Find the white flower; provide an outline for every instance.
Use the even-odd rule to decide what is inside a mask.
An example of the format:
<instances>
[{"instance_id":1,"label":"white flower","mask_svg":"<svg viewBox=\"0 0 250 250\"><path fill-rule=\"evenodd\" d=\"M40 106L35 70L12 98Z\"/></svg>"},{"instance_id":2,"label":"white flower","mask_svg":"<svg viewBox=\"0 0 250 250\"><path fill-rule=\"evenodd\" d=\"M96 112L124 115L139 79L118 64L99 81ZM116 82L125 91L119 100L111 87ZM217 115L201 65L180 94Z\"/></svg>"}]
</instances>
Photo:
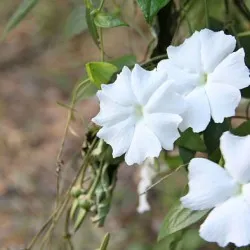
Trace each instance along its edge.
<instances>
[{"instance_id":1,"label":"white flower","mask_svg":"<svg viewBox=\"0 0 250 250\"><path fill-rule=\"evenodd\" d=\"M198 158L191 160L189 167L189 193L180 199L184 207L194 210L201 210L214 208L210 213L200 228L200 236L207 241L212 242L217 242L220 246L225 247L229 242L233 243L238 247L250 244L250 159L249 155L250 143L250 135L243 137L235 136L226 131L221 138L221 150L225 160L225 169L214 163L206 159Z\"/></svg>"},{"instance_id":2,"label":"white flower","mask_svg":"<svg viewBox=\"0 0 250 250\"><path fill-rule=\"evenodd\" d=\"M158 70L168 72L168 76L170 80L175 80L177 91L185 96L189 106L183 117L183 121L180 127L183 131L189 127L193 128L193 132L201 132L206 128L211 118L217 123L223 122L224 118L233 116L241 98L240 89L244 88L250 85L249 71L244 62L244 58L245 54L243 49L233 52L236 45L236 41L234 37L230 35L225 35L223 31L218 32L214 32L208 29L204 29L199 32L196 31L192 36L184 41L184 43L176 47L170 45L167 49L169 59L161 61L158 65Z\"/></svg>"},{"instance_id":3,"label":"white flower","mask_svg":"<svg viewBox=\"0 0 250 250\"><path fill-rule=\"evenodd\" d=\"M155 176L156 175L156 171L154 169L154 159L152 158L148 158L148 159L144 161L144 162L140 167L140 181L138 184L137 190L139 197L139 201L137 209L138 214L139 213L143 213L150 210L150 206L147 200L147 192L146 194L147 189L151 186L152 182L152 180Z\"/></svg>"},{"instance_id":4,"label":"white flower","mask_svg":"<svg viewBox=\"0 0 250 250\"><path fill-rule=\"evenodd\" d=\"M110 144L113 150L113 157L118 157L125 153L125 160L128 165L136 163L140 164L148 157L158 157L162 147L167 150L172 150L174 141L179 137L178 127L182 120L180 115L186 107L184 99L178 94L173 91L172 84L166 80L166 72L159 73L156 70L150 71L143 70L139 65L136 64L132 72L125 66L122 71L117 77L116 81L112 84L106 85L102 85L102 90L98 91L97 95L100 101L100 112L92 121L101 126L102 126L97 135L98 137L103 139L106 143Z\"/></svg>"}]
</instances>

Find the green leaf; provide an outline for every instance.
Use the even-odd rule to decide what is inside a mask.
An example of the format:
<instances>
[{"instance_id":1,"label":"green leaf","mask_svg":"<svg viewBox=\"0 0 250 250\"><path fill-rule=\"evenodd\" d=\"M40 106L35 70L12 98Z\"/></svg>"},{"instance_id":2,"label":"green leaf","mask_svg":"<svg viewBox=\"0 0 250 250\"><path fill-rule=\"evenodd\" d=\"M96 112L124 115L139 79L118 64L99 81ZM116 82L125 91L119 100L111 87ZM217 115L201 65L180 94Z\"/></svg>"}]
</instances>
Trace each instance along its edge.
<instances>
[{"instance_id":1,"label":"green leaf","mask_svg":"<svg viewBox=\"0 0 250 250\"><path fill-rule=\"evenodd\" d=\"M250 246L245 246L247 247L236 247L235 250L250 250Z\"/></svg>"},{"instance_id":2,"label":"green leaf","mask_svg":"<svg viewBox=\"0 0 250 250\"><path fill-rule=\"evenodd\" d=\"M87 29L87 24L85 15L86 13L85 7L84 5L80 5L75 7L68 17L66 21L65 28L65 36L69 39L79 34L85 30Z\"/></svg>"},{"instance_id":3,"label":"green leaf","mask_svg":"<svg viewBox=\"0 0 250 250\"><path fill-rule=\"evenodd\" d=\"M90 33L93 40L97 46L99 48L100 48L100 44L99 42L100 40L98 31L96 26L94 22L94 17L91 13L91 9L87 7L86 8L86 13L85 11L86 16L87 26L88 26L88 30Z\"/></svg>"},{"instance_id":4,"label":"green leaf","mask_svg":"<svg viewBox=\"0 0 250 250\"><path fill-rule=\"evenodd\" d=\"M211 159L210 156L214 155L212 156L214 157L215 155L219 156L213 159L216 163L217 162L220 160L220 152L218 155L219 144L220 146L220 138L223 133L224 132L229 130L230 128L230 121L229 119L225 119L223 123L215 123L212 119L203 134L204 136L204 141L207 148L208 154L210 159ZM217 153L214 152L216 152L217 150Z\"/></svg>"},{"instance_id":5,"label":"green leaf","mask_svg":"<svg viewBox=\"0 0 250 250\"><path fill-rule=\"evenodd\" d=\"M94 20L95 24L97 27L104 28L110 28L122 26L128 26L128 24L127 24L118 18L116 15L108 13L100 12L99 12L95 15Z\"/></svg>"},{"instance_id":6,"label":"green leaf","mask_svg":"<svg viewBox=\"0 0 250 250\"><path fill-rule=\"evenodd\" d=\"M193 211L183 207L182 204L178 204L174 206L173 206L165 217L158 236L158 241L162 240L162 239L191 225L195 223L208 213L209 210L195 211Z\"/></svg>"},{"instance_id":7,"label":"green leaf","mask_svg":"<svg viewBox=\"0 0 250 250\"><path fill-rule=\"evenodd\" d=\"M110 80L114 73L118 72L118 68L114 65L110 63L104 62L91 62L86 64L86 70L89 77L92 83L93 82L99 89L102 83L103 84L109 83Z\"/></svg>"},{"instance_id":8,"label":"green leaf","mask_svg":"<svg viewBox=\"0 0 250 250\"><path fill-rule=\"evenodd\" d=\"M206 152L206 147L203 141L198 133L194 133L190 127L189 129L188 129L182 133L180 138L176 141L176 145L180 146L190 150L195 151Z\"/></svg>"},{"instance_id":9,"label":"green leaf","mask_svg":"<svg viewBox=\"0 0 250 250\"><path fill-rule=\"evenodd\" d=\"M142 11L147 22L151 24L153 20L153 19L156 15L160 9L167 5L171 0L137 0L138 3Z\"/></svg>"},{"instance_id":10,"label":"green leaf","mask_svg":"<svg viewBox=\"0 0 250 250\"><path fill-rule=\"evenodd\" d=\"M2 39L4 39L6 36L8 32L9 32L19 24L31 10L38 2L38 0L23 0L23 2L19 5L17 9L11 17L7 24L3 33Z\"/></svg>"},{"instance_id":11,"label":"green leaf","mask_svg":"<svg viewBox=\"0 0 250 250\"><path fill-rule=\"evenodd\" d=\"M243 136L250 135L250 120L243 122L241 125L236 128L232 130L232 133L239 136Z\"/></svg>"},{"instance_id":12,"label":"green leaf","mask_svg":"<svg viewBox=\"0 0 250 250\"><path fill-rule=\"evenodd\" d=\"M244 49L245 53L245 61L247 66L250 67L250 33L248 32L249 33L245 33L244 37L243 35L239 37L238 36L241 45ZM245 97L249 98L249 96L246 96L244 95L246 90L245 89L240 91L243 93L243 97Z\"/></svg>"},{"instance_id":13,"label":"green leaf","mask_svg":"<svg viewBox=\"0 0 250 250\"><path fill-rule=\"evenodd\" d=\"M128 66L129 68L133 67L136 64L137 60L136 62L136 57L133 55L127 55L123 56L119 58L112 60L111 63L115 65L120 71L124 66Z\"/></svg>"},{"instance_id":14,"label":"green leaf","mask_svg":"<svg viewBox=\"0 0 250 250\"><path fill-rule=\"evenodd\" d=\"M180 245L182 242L183 233L184 232L180 231L173 234L169 235L165 237L161 240L157 242L153 249L154 250L181 250Z\"/></svg>"},{"instance_id":15,"label":"green leaf","mask_svg":"<svg viewBox=\"0 0 250 250\"><path fill-rule=\"evenodd\" d=\"M196 152L182 147L179 147L179 154L184 164L185 164L189 163L192 158L194 158Z\"/></svg>"},{"instance_id":16,"label":"green leaf","mask_svg":"<svg viewBox=\"0 0 250 250\"><path fill-rule=\"evenodd\" d=\"M248 87L240 90L241 92L242 97L247 98L249 99L250 97L250 87Z\"/></svg>"}]
</instances>

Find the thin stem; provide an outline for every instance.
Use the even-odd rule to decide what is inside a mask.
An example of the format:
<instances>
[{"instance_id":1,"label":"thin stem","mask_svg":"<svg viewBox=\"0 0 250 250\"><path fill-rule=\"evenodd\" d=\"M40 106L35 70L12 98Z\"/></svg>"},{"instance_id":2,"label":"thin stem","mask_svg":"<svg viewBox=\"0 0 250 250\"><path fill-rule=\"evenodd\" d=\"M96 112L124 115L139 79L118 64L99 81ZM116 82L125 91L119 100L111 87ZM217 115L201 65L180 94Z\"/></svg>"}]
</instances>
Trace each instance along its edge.
<instances>
[{"instance_id":1,"label":"thin stem","mask_svg":"<svg viewBox=\"0 0 250 250\"><path fill-rule=\"evenodd\" d=\"M210 27L209 22L209 16L208 7L207 0L204 0L205 15L206 27L209 28Z\"/></svg>"},{"instance_id":2,"label":"thin stem","mask_svg":"<svg viewBox=\"0 0 250 250\"><path fill-rule=\"evenodd\" d=\"M185 17L188 27L190 37L193 33L193 29L190 22L187 14L186 13Z\"/></svg>"},{"instance_id":3,"label":"thin stem","mask_svg":"<svg viewBox=\"0 0 250 250\"><path fill-rule=\"evenodd\" d=\"M72 98L68 113L67 119L64 131L63 136L60 147L57 157L56 162L56 171L57 175L56 186L56 207L57 207L59 203L60 191L60 185L61 169L64 163L62 159L61 159L65 143L67 135L69 130L69 126L73 115L74 107L76 103L77 99L77 94L80 88L90 80L88 79L87 79L78 84L77 84L72 93Z\"/></svg>"},{"instance_id":4,"label":"thin stem","mask_svg":"<svg viewBox=\"0 0 250 250\"><path fill-rule=\"evenodd\" d=\"M98 172L94 182L93 183L90 188L89 193L88 191L88 196L91 198L99 182L102 172L103 167L101 163L101 166Z\"/></svg>"},{"instance_id":5,"label":"thin stem","mask_svg":"<svg viewBox=\"0 0 250 250\"><path fill-rule=\"evenodd\" d=\"M101 11L104 5L105 0L102 0L98 9L98 11Z\"/></svg>"},{"instance_id":6,"label":"thin stem","mask_svg":"<svg viewBox=\"0 0 250 250\"><path fill-rule=\"evenodd\" d=\"M146 189L143 193L139 194L140 195L147 193L148 191L157 185L161 182L169 177L174 173L179 171L180 168L181 170L181 168L186 166L190 163L187 163L179 166L173 171L161 178L153 184Z\"/></svg>"},{"instance_id":7,"label":"thin stem","mask_svg":"<svg viewBox=\"0 0 250 250\"><path fill-rule=\"evenodd\" d=\"M72 241L71 238L72 236L69 231L69 227L70 213L70 209L68 209L65 220L65 225L64 229L65 233L64 237L67 241L70 248L70 250L74 250L74 246Z\"/></svg>"},{"instance_id":8,"label":"thin stem","mask_svg":"<svg viewBox=\"0 0 250 250\"><path fill-rule=\"evenodd\" d=\"M101 57L101 61L104 61L104 51L103 36L103 32L102 28L99 28L100 42Z\"/></svg>"},{"instance_id":9,"label":"thin stem","mask_svg":"<svg viewBox=\"0 0 250 250\"><path fill-rule=\"evenodd\" d=\"M242 119L249 120L249 118L244 116L237 115L232 117L232 118L238 119Z\"/></svg>"},{"instance_id":10,"label":"thin stem","mask_svg":"<svg viewBox=\"0 0 250 250\"><path fill-rule=\"evenodd\" d=\"M249 114L250 116L249 111L250 107L250 103L249 101L246 107L245 114L246 112L246 117L249 121Z\"/></svg>"},{"instance_id":11,"label":"thin stem","mask_svg":"<svg viewBox=\"0 0 250 250\"><path fill-rule=\"evenodd\" d=\"M32 249L32 248L35 244L40 236L49 224L51 223L54 216L54 212L49 218L43 225L39 231L33 238L26 248L25 249L25 250L29 250Z\"/></svg>"},{"instance_id":12,"label":"thin stem","mask_svg":"<svg viewBox=\"0 0 250 250\"><path fill-rule=\"evenodd\" d=\"M88 151L87 152L82 165L75 177L73 181L66 192L64 196L64 198L62 202L62 205L57 207L57 208L52 214L48 220L42 227L39 231L33 238L28 246L25 250L31 250L34 246L43 232L49 224L50 223L52 223L50 227L46 233L43 238L42 244L43 246L50 235L54 228L55 224L62 214L70 198L70 192L72 188L77 182L84 168L85 169L86 167L91 153L97 141L97 138L95 138L92 143Z\"/></svg>"},{"instance_id":13,"label":"thin stem","mask_svg":"<svg viewBox=\"0 0 250 250\"><path fill-rule=\"evenodd\" d=\"M157 61L163 59L167 59L167 55L165 54L166 55L161 55L154 57L147 61L147 62L139 64L142 66L142 67L155 61Z\"/></svg>"},{"instance_id":14,"label":"thin stem","mask_svg":"<svg viewBox=\"0 0 250 250\"><path fill-rule=\"evenodd\" d=\"M180 15L178 23L172 39L171 44L174 44L176 35L178 34L180 27L183 21L184 20L185 20L187 15L192 8L196 1L192 0L187 0L183 5L180 10Z\"/></svg>"}]
</instances>

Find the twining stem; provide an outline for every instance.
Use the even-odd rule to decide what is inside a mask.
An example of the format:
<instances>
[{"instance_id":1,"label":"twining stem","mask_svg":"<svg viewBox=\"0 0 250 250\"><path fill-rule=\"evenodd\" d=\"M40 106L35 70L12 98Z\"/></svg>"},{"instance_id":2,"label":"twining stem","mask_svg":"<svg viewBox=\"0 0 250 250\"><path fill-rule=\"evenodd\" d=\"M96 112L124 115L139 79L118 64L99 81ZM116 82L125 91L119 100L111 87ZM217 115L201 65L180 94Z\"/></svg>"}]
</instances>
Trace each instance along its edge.
<instances>
[{"instance_id":1,"label":"twining stem","mask_svg":"<svg viewBox=\"0 0 250 250\"><path fill-rule=\"evenodd\" d=\"M63 136L59 150L56 161L56 171L57 175L56 186L56 207L57 207L59 203L60 191L60 184L61 170L62 166L64 163L62 159L62 155L66 139L69 129L69 126L73 115L74 109L77 99L77 95L80 88L85 84L89 82L89 79L87 78L79 84L77 84L72 93L71 103L69 109L66 123L64 131Z\"/></svg>"},{"instance_id":2,"label":"twining stem","mask_svg":"<svg viewBox=\"0 0 250 250\"><path fill-rule=\"evenodd\" d=\"M71 235L69 231L69 226L70 214L70 210L69 208L66 214L65 223L65 229L64 227L65 234L64 236L67 241L68 244L70 248L70 250L74 250L74 246L72 241L71 239Z\"/></svg>"},{"instance_id":3,"label":"twining stem","mask_svg":"<svg viewBox=\"0 0 250 250\"><path fill-rule=\"evenodd\" d=\"M249 115L250 111L249 113L250 107L250 102L248 102L248 105L247 103L245 114L246 112L246 117L249 121L250 116L249 118L250 114Z\"/></svg>"},{"instance_id":4,"label":"twining stem","mask_svg":"<svg viewBox=\"0 0 250 250\"><path fill-rule=\"evenodd\" d=\"M45 223L39 231L33 238L26 248L24 249L27 250L31 250L36 243L47 227L51 224L50 227L46 233L43 238L42 244L44 244L46 240L47 240L54 228L56 223L64 211L64 209L68 203L70 199L70 192L72 188L77 182L83 171L85 173L88 165L88 161L92 151L97 141L97 138L95 138L92 143L88 150L84 159L82 165L76 175L70 186L66 192L61 202L61 205L57 207L50 217Z\"/></svg>"},{"instance_id":5,"label":"twining stem","mask_svg":"<svg viewBox=\"0 0 250 250\"><path fill-rule=\"evenodd\" d=\"M242 119L249 120L249 117L242 116L238 115L234 116L231 118L238 119Z\"/></svg>"},{"instance_id":6,"label":"twining stem","mask_svg":"<svg viewBox=\"0 0 250 250\"><path fill-rule=\"evenodd\" d=\"M95 180L91 186L89 192L88 191L88 196L91 198L99 182L102 172L103 167L101 163L101 165L100 168L97 173L97 177L96 175Z\"/></svg>"},{"instance_id":7,"label":"twining stem","mask_svg":"<svg viewBox=\"0 0 250 250\"><path fill-rule=\"evenodd\" d=\"M104 5L105 0L102 0L98 9L98 11L101 11Z\"/></svg>"},{"instance_id":8,"label":"twining stem","mask_svg":"<svg viewBox=\"0 0 250 250\"><path fill-rule=\"evenodd\" d=\"M101 56L101 60L103 63L104 59L104 51L103 36L103 29L101 28L99 28L100 43Z\"/></svg>"},{"instance_id":9,"label":"twining stem","mask_svg":"<svg viewBox=\"0 0 250 250\"><path fill-rule=\"evenodd\" d=\"M161 55L153 57L144 63L139 64L142 66L142 67L155 61L157 61L163 59L167 59L167 55L165 54L163 55Z\"/></svg>"},{"instance_id":10,"label":"twining stem","mask_svg":"<svg viewBox=\"0 0 250 250\"><path fill-rule=\"evenodd\" d=\"M180 168L181 170L181 168L186 166L190 163L186 163L186 164L181 165L177 167L174 171L172 171L168 174L164 176L157 181L146 189L143 193L139 194L140 195L147 193L148 191L157 185L161 182L169 177L174 173L179 171Z\"/></svg>"}]
</instances>

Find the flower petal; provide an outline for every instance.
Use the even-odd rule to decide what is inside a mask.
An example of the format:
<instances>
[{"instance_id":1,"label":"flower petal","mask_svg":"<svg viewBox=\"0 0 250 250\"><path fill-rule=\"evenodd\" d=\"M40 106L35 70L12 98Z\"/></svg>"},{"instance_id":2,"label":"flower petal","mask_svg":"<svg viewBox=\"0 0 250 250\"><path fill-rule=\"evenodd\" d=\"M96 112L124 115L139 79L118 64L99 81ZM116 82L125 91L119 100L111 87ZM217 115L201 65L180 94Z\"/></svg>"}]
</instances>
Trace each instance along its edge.
<instances>
[{"instance_id":1,"label":"flower petal","mask_svg":"<svg viewBox=\"0 0 250 250\"><path fill-rule=\"evenodd\" d=\"M134 118L130 117L125 120L114 125L109 127L102 127L97 134L98 137L102 139L111 146L113 150L112 154L114 158L120 156L125 153L128 149L131 143L133 137L134 131L134 125L135 123Z\"/></svg>"},{"instance_id":2,"label":"flower petal","mask_svg":"<svg viewBox=\"0 0 250 250\"><path fill-rule=\"evenodd\" d=\"M248 204L250 207L250 183L243 185L242 188L242 193L245 200Z\"/></svg>"},{"instance_id":3,"label":"flower petal","mask_svg":"<svg viewBox=\"0 0 250 250\"><path fill-rule=\"evenodd\" d=\"M167 79L167 72L161 71L158 72L156 69L151 71L148 71L142 68L137 64L136 64L132 71L132 76L131 74L132 80L132 86L133 92L136 97L138 102L142 105L145 105L150 97L159 86L164 83Z\"/></svg>"},{"instance_id":4,"label":"flower petal","mask_svg":"<svg viewBox=\"0 0 250 250\"><path fill-rule=\"evenodd\" d=\"M98 91L97 95L100 101L100 112L97 114L98 115L91 120L98 125L102 126L105 125L111 125L109 126L116 124L116 123L126 119L127 118L132 114L133 110L133 108L129 106L123 106L119 104L118 104L106 96L103 92L104 91Z\"/></svg>"},{"instance_id":5,"label":"flower petal","mask_svg":"<svg viewBox=\"0 0 250 250\"><path fill-rule=\"evenodd\" d=\"M200 79L200 75L199 73L195 73L189 72L189 71L175 65L172 60L166 59L168 60L161 60L157 66L157 70L160 71L164 71L168 73L168 78L172 80L174 80L175 91L180 94L184 95L190 93L199 83Z\"/></svg>"},{"instance_id":6,"label":"flower petal","mask_svg":"<svg viewBox=\"0 0 250 250\"><path fill-rule=\"evenodd\" d=\"M228 84L240 89L244 88L250 85L249 71L245 64L244 60L245 54L243 49L242 48L237 51L232 53L225 58L215 69L209 76L208 79L209 82L216 82L224 84Z\"/></svg>"},{"instance_id":7,"label":"flower petal","mask_svg":"<svg viewBox=\"0 0 250 250\"><path fill-rule=\"evenodd\" d=\"M158 157L161 150L161 146L160 142L156 136L143 122L140 122L136 125L134 135L130 146L125 156L125 160L128 165L131 165L137 163L137 164L141 164L146 158L151 157ZM127 136L125 132L123 136Z\"/></svg>"},{"instance_id":8,"label":"flower petal","mask_svg":"<svg viewBox=\"0 0 250 250\"><path fill-rule=\"evenodd\" d=\"M117 77L116 81L112 84L103 84L101 85L102 91L104 94L118 104L126 106L133 104L135 101L135 97L132 90L131 85L131 72L128 67L124 66L120 74L117 75Z\"/></svg>"},{"instance_id":9,"label":"flower petal","mask_svg":"<svg viewBox=\"0 0 250 250\"><path fill-rule=\"evenodd\" d=\"M150 210L150 205L147 200L147 189L151 186L152 182L152 179L155 177L156 173L155 169L154 168L154 160L153 158L149 158L144 161L144 162L140 167L140 181L138 184L137 190L139 197L139 203L137 208L137 212L142 213L143 213Z\"/></svg>"},{"instance_id":10,"label":"flower petal","mask_svg":"<svg viewBox=\"0 0 250 250\"><path fill-rule=\"evenodd\" d=\"M150 114L145 117L145 119L146 123L158 138L161 143L162 147L167 150L173 150L176 139L180 137L179 130L178 132L178 127L182 119L179 115L173 114L156 113L154 114Z\"/></svg>"},{"instance_id":11,"label":"flower petal","mask_svg":"<svg viewBox=\"0 0 250 250\"><path fill-rule=\"evenodd\" d=\"M185 100L186 100L188 105L187 108L186 112L182 115L183 121L180 125L180 129L183 131L189 127L193 128L194 133L195 132L200 132L204 130L206 130L205 129L209 123L211 117L210 112L210 108L207 96L204 87L200 86L194 89L190 94L186 95Z\"/></svg>"},{"instance_id":12,"label":"flower petal","mask_svg":"<svg viewBox=\"0 0 250 250\"><path fill-rule=\"evenodd\" d=\"M188 38L180 45L176 47L170 45L167 49L168 58L172 61L174 65L178 65L179 68L185 69L189 69L189 72L196 73L201 71L201 65L202 67L201 61L200 48L199 32L196 31L192 36Z\"/></svg>"},{"instance_id":13,"label":"flower petal","mask_svg":"<svg viewBox=\"0 0 250 250\"><path fill-rule=\"evenodd\" d=\"M188 174L189 182L189 191L187 195L181 198L181 201L184 207L189 208L193 210L202 210L211 208L226 200L230 197L236 192L238 187L233 180L223 168L209 160L202 158L195 158L190 161L189 167L189 176Z\"/></svg>"},{"instance_id":14,"label":"flower petal","mask_svg":"<svg viewBox=\"0 0 250 250\"><path fill-rule=\"evenodd\" d=\"M229 54L232 53L236 45L236 41L234 37L230 35L226 35L223 31L215 32L211 30L207 29L204 29L199 32L201 44L201 54L202 62L204 69L205 72L210 73L214 70L219 63Z\"/></svg>"},{"instance_id":15,"label":"flower petal","mask_svg":"<svg viewBox=\"0 0 250 250\"><path fill-rule=\"evenodd\" d=\"M180 95L176 93L174 89L174 85L170 82L166 82L160 86L154 93L150 98L148 102L145 107L145 111L148 113L167 113L180 114L184 112L187 107L185 99Z\"/></svg>"},{"instance_id":16,"label":"flower petal","mask_svg":"<svg viewBox=\"0 0 250 250\"><path fill-rule=\"evenodd\" d=\"M200 228L200 236L204 239L209 242L216 242L222 247L224 247L231 242L235 244L238 247L245 246L250 244L250 207L245 201L242 196L236 196L231 198L222 204L213 209L205 221Z\"/></svg>"},{"instance_id":17,"label":"flower petal","mask_svg":"<svg viewBox=\"0 0 250 250\"><path fill-rule=\"evenodd\" d=\"M236 136L228 132L224 132L220 139L220 147L225 160L225 167L228 171L232 177L239 181L241 183L246 183L250 181L250 159L249 155L250 143L250 135L242 137Z\"/></svg>"},{"instance_id":18,"label":"flower petal","mask_svg":"<svg viewBox=\"0 0 250 250\"><path fill-rule=\"evenodd\" d=\"M208 97L211 111L211 115L213 119L216 123L222 123L225 117L230 117L234 115L235 115L235 111L241 99L241 95L239 90L236 88L232 86L225 84L214 83L210 83L205 85L206 93Z\"/></svg>"}]
</instances>

